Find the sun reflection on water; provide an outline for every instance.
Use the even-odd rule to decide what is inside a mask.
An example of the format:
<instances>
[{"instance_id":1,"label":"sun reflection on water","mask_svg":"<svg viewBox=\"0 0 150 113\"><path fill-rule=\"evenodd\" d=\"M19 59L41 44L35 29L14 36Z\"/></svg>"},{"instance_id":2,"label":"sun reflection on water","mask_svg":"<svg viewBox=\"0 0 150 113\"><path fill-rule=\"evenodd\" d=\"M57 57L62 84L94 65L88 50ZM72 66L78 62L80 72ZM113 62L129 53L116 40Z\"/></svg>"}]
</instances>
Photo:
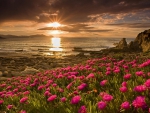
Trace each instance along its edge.
<instances>
[{"instance_id":1,"label":"sun reflection on water","mask_svg":"<svg viewBox=\"0 0 150 113\"><path fill-rule=\"evenodd\" d=\"M64 50L61 48L61 38L57 37L55 37L51 38L52 49L51 47L49 50L55 52L59 51L57 52L61 51L60 52Z\"/></svg>"}]
</instances>

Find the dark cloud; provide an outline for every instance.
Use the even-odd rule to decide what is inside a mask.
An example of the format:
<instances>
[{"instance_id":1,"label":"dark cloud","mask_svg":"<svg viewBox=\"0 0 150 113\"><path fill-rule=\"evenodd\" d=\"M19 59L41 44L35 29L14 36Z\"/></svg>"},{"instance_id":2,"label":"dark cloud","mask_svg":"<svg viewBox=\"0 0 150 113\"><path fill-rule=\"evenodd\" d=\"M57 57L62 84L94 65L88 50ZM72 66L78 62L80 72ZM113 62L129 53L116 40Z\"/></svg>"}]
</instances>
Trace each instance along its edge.
<instances>
[{"instance_id":1,"label":"dark cloud","mask_svg":"<svg viewBox=\"0 0 150 113\"><path fill-rule=\"evenodd\" d=\"M86 24L72 24L74 25L65 26L57 28L52 27L48 27L37 29L40 30L58 30L70 32L105 32L114 31L110 29L96 29L95 31L94 27L90 27Z\"/></svg>"},{"instance_id":2,"label":"dark cloud","mask_svg":"<svg viewBox=\"0 0 150 113\"><path fill-rule=\"evenodd\" d=\"M150 27L150 23L120 23L118 24L107 24L105 25L114 26L126 27L131 28L149 28Z\"/></svg>"},{"instance_id":3,"label":"dark cloud","mask_svg":"<svg viewBox=\"0 0 150 113\"><path fill-rule=\"evenodd\" d=\"M6 21L17 20L30 20L40 22L46 22L50 21L57 20L57 19L65 23L84 22L89 21L90 18L88 18L89 15L107 13L111 13L109 14L116 13L125 13L134 11L147 9L150 8L150 0L102 0L0 0L0 22Z\"/></svg>"}]
</instances>

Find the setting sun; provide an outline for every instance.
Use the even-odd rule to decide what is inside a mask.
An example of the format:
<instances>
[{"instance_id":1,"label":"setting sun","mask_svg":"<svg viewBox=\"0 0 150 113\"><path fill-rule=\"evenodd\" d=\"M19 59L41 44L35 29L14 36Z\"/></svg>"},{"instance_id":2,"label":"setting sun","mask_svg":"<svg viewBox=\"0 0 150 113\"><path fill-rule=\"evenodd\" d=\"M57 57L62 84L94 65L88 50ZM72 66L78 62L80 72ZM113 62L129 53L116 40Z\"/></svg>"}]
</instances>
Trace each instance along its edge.
<instances>
[{"instance_id":1,"label":"setting sun","mask_svg":"<svg viewBox=\"0 0 150 113\"><path fill-rule=\"evenodd\" d=\"M48 27L52 27L56 28L61 26L61 24L57 22L55 22L47 24Z\"/></svg>"}]
</instances>

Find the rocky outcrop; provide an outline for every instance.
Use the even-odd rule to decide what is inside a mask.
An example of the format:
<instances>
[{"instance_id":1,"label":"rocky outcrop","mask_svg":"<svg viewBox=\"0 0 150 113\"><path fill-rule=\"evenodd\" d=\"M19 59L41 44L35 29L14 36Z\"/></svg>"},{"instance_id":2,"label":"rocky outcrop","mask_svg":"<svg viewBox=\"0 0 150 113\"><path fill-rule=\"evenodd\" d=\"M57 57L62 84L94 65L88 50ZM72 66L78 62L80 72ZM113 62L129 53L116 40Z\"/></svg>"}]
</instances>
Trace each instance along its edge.
<instances>
[{"instance_id":1,"label":"rocky outcrop","mask_svg":"<svg viewBox=\"0 0 150 113\"><path fill-rule=\"evenodd\" d=\"M150 51L150 28L149 30L145 30L145 31L138 34L134 41L131 41L128 45L127 43L125 38L124 38L119 42L115 48L118 49L129 51L133 52L137 51L135 52L139 51L137 52L145 52Z\"/></svg>"},{"instance_id":2,"label":"rocky outcrop","mask_svg":"<svg viewBox=\"0 0 150 113\"><path fill-rule=\"evenodd\" d=\"M128 46L127 45L126 39L124 37L116 46L116 48L121 49L127 49Z\"/></svg>"},{"instance_id":3,"label":"rocky outcrop","mask_svg":"<svg viewBox=\"0 0 150 113\"><path fill-rule=\"evenodd\" d=\"M143 53L144 52L150 51L150 28L149 30L145 30L144 32L139 33L135 40L134 39L134 43L137 43L138 44L140 49L142 49Z\"/></svg>"},{"instance_id":4,"label":"rocky outcrop","mask_svg":"<svg viewBox=\"0 0 150 113\"><path fill-rule=\"evenodd\" d=\"M149 30L145 30L145 31L138 34L134 41L131 41L128 46L129 49L133 51L141 51L145 52L150 51L150 28Z\"/></svg>"}]
</instances>

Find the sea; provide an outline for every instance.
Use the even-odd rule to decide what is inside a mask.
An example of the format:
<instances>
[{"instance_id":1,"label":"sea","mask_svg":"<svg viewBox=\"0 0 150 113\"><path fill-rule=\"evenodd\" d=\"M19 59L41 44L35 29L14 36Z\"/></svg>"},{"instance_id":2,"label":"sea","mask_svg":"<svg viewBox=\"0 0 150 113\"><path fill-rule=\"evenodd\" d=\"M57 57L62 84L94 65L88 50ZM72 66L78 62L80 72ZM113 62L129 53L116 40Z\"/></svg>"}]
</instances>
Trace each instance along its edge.
<instances>
[{"instance_id":1,"label":"sea","mask_svg":"<svg viewBox=\"0 0 150 113\"><path fill-rule=\"evenodd\" d=\"M114 44L119 42L122 38L99 38L95 37L89 38L85 37L69 38L62 37L64 38L58 37L38 37L28 38L24 38L18 37L20 38L12 38L0 39L0 54L5 52L8 53L18 53L23 54L40 55L55 55L60 56L75 55L79 54L82 50L83 51L88 54L93 51L99 51L102 49L113 47L114 47ZM126 38L127 43L134 40L134 38Z\"/></svg>"}]
</instances>

